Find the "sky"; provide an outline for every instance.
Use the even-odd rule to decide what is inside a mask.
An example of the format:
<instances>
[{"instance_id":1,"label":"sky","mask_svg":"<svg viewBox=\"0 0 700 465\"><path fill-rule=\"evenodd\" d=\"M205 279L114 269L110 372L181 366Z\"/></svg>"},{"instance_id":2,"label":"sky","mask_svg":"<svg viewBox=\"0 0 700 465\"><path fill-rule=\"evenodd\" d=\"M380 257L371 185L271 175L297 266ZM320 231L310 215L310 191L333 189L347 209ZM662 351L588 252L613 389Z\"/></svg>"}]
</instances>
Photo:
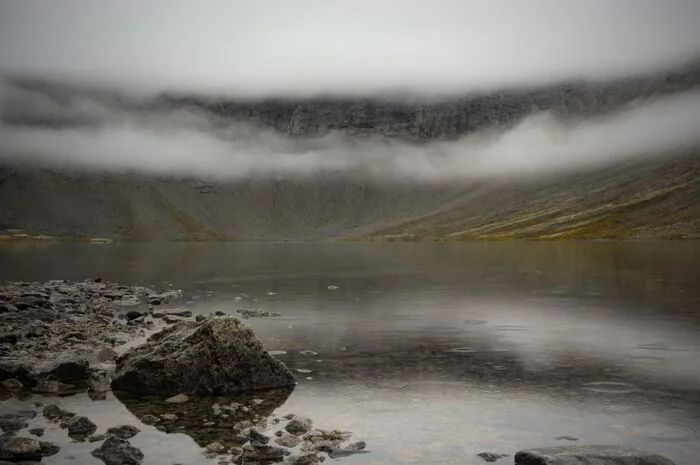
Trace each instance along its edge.
<instances>
[{"instance_id":1,"label":"sky","mask_svg":"<svg viewBox=\"0 0 700 465\"><path fill-rule=\"evenodd\" d=\"M594 78L616 77L660 69L700 56L700 1L696 0L332 0L121 0L117 2L88 0L0 0L0 73L59 78L132 87L141 90L179 90L244 96L301 95L324 93L363 94L394 90L431 94L544 83L573 77Z\"/></svg>"},{"instance_id":2,"label":"sky","mask_svg":"<svg viewBox=\"0 0 700 465\"><path fill-rule=\"evenodd\" d=\"M0 159L103 170L135 170L155 174L202 175L232 178L339 171L428 182L497 177L525 177L602 166L635 157L674 153L700 146L700 90L637 102L608 115L564 123L545 112L530 115L507 130L463 135L459 140L435 142L419 146L376 138L349 141L336 132L313 140L292 139L269 130L180 110L162 109L151 113L135 112L118 102L103 100L89 93L67 102L14 86L10 77L20 75L109 87L127 93L172 91L241 98L326 95L442 95L516 87L540 86L572 78L611 79L669 69L700 57L700 0L306 0L294 2L290 0L119 0L0 0ZM51 127L12 125L2 115L18 110L36 113L38 119L77 115L93 124L87 126Z\"/></svg>"}]
</instances>

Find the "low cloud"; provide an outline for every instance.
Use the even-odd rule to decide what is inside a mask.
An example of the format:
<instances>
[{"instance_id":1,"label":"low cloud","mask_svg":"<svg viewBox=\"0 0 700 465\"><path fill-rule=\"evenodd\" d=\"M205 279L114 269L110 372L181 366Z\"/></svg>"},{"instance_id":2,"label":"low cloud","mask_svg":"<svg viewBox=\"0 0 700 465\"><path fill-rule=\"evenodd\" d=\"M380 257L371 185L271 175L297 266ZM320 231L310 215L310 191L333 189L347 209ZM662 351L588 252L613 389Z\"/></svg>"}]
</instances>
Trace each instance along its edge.
<instances>
[{"instance_id":1,"label":"low cloud","mask_svg":"<svg viewBox=\"0 0 700 465\"><path fill-rule=\"evenodd\" d=\"M473 90L532 85L579 78L603 79L663 70L700 56L700 3L696 0L435 0L355 0L351 2L320 0L289 1L285 0L121 0L117 2L86 0L20 0L0 2L0 73L122 86L131 90L166 90L240 97L332 94L365 95L388 91L424 94L466 93Z\"/></svg>"},{"instance_id":2,"label":"low cloud","mask_svg":"<svg viewBox=\"0 0 700 465\"><path fill-rule=\"evenodd\" d=\"M598 167L632 158L664 155L700 145L700 91L687 92L653 100L638 101L616 113L602 117L563 122L548 113L533 114L508 130L477 133L452 141L440 141L419 145L383 138L350 138L339 132L312 139L291 138L279 133L224 119L204 112L129 106L118 100L111 101L84 96L60 105L40 93L5 86L0 91L4 124L0 128L0 158L11 163L21 162L98 171L133 171L162 175L212 177L229 179L263 176L301 176L320 173L344 173L378 178L424 182L440 182L500 177L519 178ZM11 122L19 116L29 125ZM52 119L52 127L41 123Z\"/></svg>"}]
</instances>

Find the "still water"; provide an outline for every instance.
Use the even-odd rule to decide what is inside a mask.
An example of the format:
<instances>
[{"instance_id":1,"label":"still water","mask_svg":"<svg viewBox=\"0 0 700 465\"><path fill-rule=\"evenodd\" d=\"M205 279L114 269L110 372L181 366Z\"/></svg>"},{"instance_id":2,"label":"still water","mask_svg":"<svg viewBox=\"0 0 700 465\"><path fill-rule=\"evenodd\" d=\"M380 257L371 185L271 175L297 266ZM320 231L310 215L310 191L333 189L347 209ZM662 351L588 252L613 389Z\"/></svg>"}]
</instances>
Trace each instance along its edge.
<instances>
[{"instance_id":1,"label":"still water","mask_svg":"<svg viewBox=\"0 0 700 465\"><path fill-rule=\"evenodd\" d=\"M311 417L319 428L348 430L367 442L370 453L340 459L341 463L483 464L475 454L485 451L512 454L523 448L572 444L624 444L667 455L679 465L696 464L700 441L700 242L508 242L504 243L355 243L339 244L277 243L89 245L85 244L34 244L0 246L0 280L88 279L97 277L122 283L184 289L186 306L195 312L248 309L277 312L283 316L247 320L268 349L285 352L278 356L295 372L300 384L275 413L295 413ZM62 399L62 405L105 426L130 422L144 431L131 441L147 455L144 463L211 463L189 435L163 433L143 424L117 399L95 402L80 396ZM83 458L94 446L74 442L45 463L65 463L69 455ZM47 433L47 440L66 436L61 430ZM562 436L579 439L576 443L555 438ZM511 456L497 463L513 463Z\"/></svg>"}]
</instances>

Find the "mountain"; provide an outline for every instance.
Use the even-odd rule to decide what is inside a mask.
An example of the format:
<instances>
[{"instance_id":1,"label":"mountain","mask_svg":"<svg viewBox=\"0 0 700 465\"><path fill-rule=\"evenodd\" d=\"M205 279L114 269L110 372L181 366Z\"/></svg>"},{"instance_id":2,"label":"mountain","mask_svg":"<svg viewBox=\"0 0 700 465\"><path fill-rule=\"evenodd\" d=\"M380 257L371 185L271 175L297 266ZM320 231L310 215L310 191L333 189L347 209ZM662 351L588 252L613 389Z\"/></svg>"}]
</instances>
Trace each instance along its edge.
<instances>
[{"instance_id":1,"label":"mountain","mask_svg":"<svg viewBox=\"0 0 700 465\"><path fill-rule=\"evenodd\" d=\"M516 180L512 179L457 181L432 184L364 177L349 173L317 173L312 175L252 177L238 180L147 175L133 172L98 173L14 162L10 153L0 167L0 238L8 240L45 236L69 239L106 238L116 240L457 240L524 238L550 239L575 238L700 238L700 150L690 148L660 157L634 160L571 174ZM12 79L8 83L15 92L3 107L2 123L5 128L51 128L98 127L126 113L157 118L163 112L186 110L205 116L223 126L241 122L295 139L313 139L335 131L348 140L374 137L420 144L454 139L485 129L511 127L533 112L547 110L565 120L612 112L638 99L668 95L699 87L700 62L665 74L608 82L577 82L532 89L508 89L497 92L431 100L390 97L358 99L320 98L300 100L278 99L247 101L169 94L151 98L128 96L111 91L36 80Z\"/></svg>"}]
</instances>

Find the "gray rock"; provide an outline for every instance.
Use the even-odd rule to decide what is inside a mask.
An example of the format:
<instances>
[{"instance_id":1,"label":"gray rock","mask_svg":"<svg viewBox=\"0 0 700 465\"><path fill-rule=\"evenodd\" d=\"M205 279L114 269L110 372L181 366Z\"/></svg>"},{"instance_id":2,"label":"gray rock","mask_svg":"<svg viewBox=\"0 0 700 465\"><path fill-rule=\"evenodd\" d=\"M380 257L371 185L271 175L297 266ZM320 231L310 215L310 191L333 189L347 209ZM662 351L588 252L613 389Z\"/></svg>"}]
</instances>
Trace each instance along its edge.
<instances>
[{"instance_id":1,"label":"gray rock","mask_svg":"<svg viewBox=\"0 0 700 465\"><path fill-rule=\"evenodd\" d=\"M147 425L152 425L157 423L160 422L160 418L154 415L150 414L145 414L141 419L142 422Z\"/></svg>"},{"instance_id":2,"label":"gray rock","mask_svg":"<svg viewBox=\"0 0 700 465\"><path fill-rule=\"evenodd\" d=\"M112 427L107 429L107 433L118 437L122 439L129 439L137 435L141 430L131 425L123 425L116 427Z\"/></svg>"},{"instance_id":3,"label":"gray rock","mask_svg":"<svg viewBox=\"0 0 700 465\"><path fill-rule=\"evenodd\" d=\"M143 316L145 315L141 312L134 310L129 310L125 315L126 319L129 321L134 320Z\"/></svg>"},{"instance_id":4,"label":"gray rock","mask_svg":"<svg viewBox=\"0 0 700 465\"><path fill-rule=\"evenodd\" d=\"M8 418L3 416L3 418L0 418L0 430L6 434L11 435L29 426L27 422L20 418Z\"/></svg>"},{"instance_id":5,"label":"gray rock","mask_svg":"<svg viewBox=\"0 0 700 465\"><path fill-rule=\"evenodd\" d=\"M50 420L57 419L64 416L67 412L61 409L55 404L48 404L44 406L42 412L43 416Z\"/></svg>"},{"instance_id":6,"label":"gray rock","mask_svg":"<svg viewBox=\"0 0 700 465\"><path fill-rule=\"evenodd\" d=\"M102 444L96 449L91 452L91 455L102 460L107 465L140 465L144 456L141 450L132 446L127 440L119 438L115 436L108 436Z\"/></svg>"},{"instance_id":7,"label":"gray rock","mask_svg":"<svg viewBox=\"0 0 700 465\"><path fill-rule=\"evenodd\" d=\"M112 385L113 389L144 394L174 395L180 393L191 395L223 395L241 392L291 386L295 385L293 376L286 366L265 352L261 343L255 336L252 330L233 317L208 320L200 323L189 321L179 323L150 337L146 343L131 350L117 359L115 376Z\"/></svg>"},{"instance_id":8,"label":"gray rock","mask_svg":"<svg viewBox=\"0 0 700 465\"><path fill-rule=\"evenodd\" d=\"M43 436L45 429L40 427L36 427L28 430L30 434L39 437Z\"/></svg>"},{"instance_id":9,"label":"gray rock","mask_svg":"<svg viewBox=\"0 0 700 465\"><path fill-rule=\"evenodd\" d=\"M286 463L293 465L314 465L323 462L323 458L318 455L314 453L307 453L307 454L289 457Z\"/></svg>"},{"instance_id":10,"label":"gray rock","mask_svg":"<svg viewBox=\"0 0 700 465\"><path fill-rule=\"evenodd\" d=\"M588 446L569 446L541 448L519 451L515 456L515 465L674 465L670 460L660 455L650 453L633 448L623 446L605 445L590 445Z\"/></svg>"},{"instance_id":11,"label":"gray rock","mask_svg":"<svg viewBox=\"0 0 700 465\"><path fill-rule=\"evenodd\" d=\"M11 378L2 381L0 383L4 389L13 392L21 390L23 388L23 384L17 379L15 378Z\"/></svg>"},{"instance_id":12,"label":"gray rock","mask_svg":"<svg viewBox=\"0 0 700 465\"><path fill-rule=\"evenodd\" d=\"M2 301L0 301L0 314L5 313L13 312L17 312L18 308L14 305L8 302Z\"/></svg>"},{"instance_id":13,"label":"gray rock","mask_svg":"<svg viewBox=\"0 0 700 465\"><path fill-rule=\"evenodd\" d=\"M305 417L295 416L289 422L285 427L285 430L290 433L295 435L299 435L307 433L311 429L312 423L311 419Z\"/></svg>"},{"instance_id":14,"label":"gray rock","mask_svg":"<svg viewBox=\"0 0 700 465\"><path fill-rule=\"evenodd\" d=\"M87 437L88 442L92 443L95 442L103 441L106 437L106 435L104 434L98 434L96 435L94 434Z\"/></svg>"},{"instance_id":15,"label":"gray rock","mask_svg":"<svg viewBox=\"0 0 700 465\"><path fill-rule=\"evenodd\" d=\"M241 456L244 460L257 461L271 461L283 459L286 451L282 448L274 446L258 444L249 444L244 446Z\"/></svg>"},{"instance_id":16,"label":"gray rock","mask_svg":"<svg viewBox=\"0 0 700 465\"><path fill-rule=\"evenodd\" d=\"M43 457L54 455L61 449L53 443L39 441L33 438L21 437L12 437L0 440L0 460L6 460L11 462L39 460Z\"/></svg>"},{"instance_id":17,"label":"gray rock","mask_svg":"<svg viewBox=\"0 0 700 465\"><path fill-rule=\"evenodd\" d=\"M96 431L97 427L91 420L84 416L78 416L71 419L68 423L68 434L71 436L85 436L93 434Z\"/></svg>"},{"instance_id":18,"label":"gray rock","mask_svg":"<svg viewBox=\"0 0 700 465\"><path fill-rule=\"evenodd\" d=\"M274 441L278 444L282 446L292 448L297 446L301 441L299 437L292 434L285 434L283 433Z\"/></svg>"},{"instance_id":19,"label":"gray rock","mask_svg":"<svg viewBox=\"0 0 700 465\"><path fill-rule=\"evenodd\" d=\"M266 444L270 441L270 437L267 436L256 428L250 428L248 433L248 437L252 443Z\"/></svg>"},{"instance_id":20,"label":"gray rock","mask_svg":"<svg viewBox=\"0 0 700 465\"><path fill-rule=\"evenodd\" d=\"M166 312L167 315L172 316L187 318L192 317L193 313L189 310L173 310Z\"/></svg>"},{"instance_id":21,"label":"gray rock","mask_svg":"<svg viewBox=\"0 0 700 465\"><path fill-rule=\"evenodd\" d=\"M206 452L210 453L211 454L217 454L222 453L226 451L226 447L219 442L216 441L211 443L206 446Z\"/></svg>"},{"instance_id":22,"label":"gray rock","mask_svg":"<svg viewBox=\"0 0 700 465\"><path fill-rule=\"evenodd\" d=\"M508 456L508 454L503 454L491 452L483 452L476 455L484 460L484 461L489 462L494 462L500 459Z\"/></svg>"},{"instance_id":23,"label":"gray rock","mask_svg":"<svg viewBox=\"0 0 700 465\"><path fill-rule=\"evenodd\" d=\"M166 403L173 403L177 404L181 403L185 403L189 401L189 397L187 395L183 394L178 394L176 395L171 397L165 400Z\"/></svg>"},{"instance_id":24,"label":"gray rock","mask_svg":"<svg viewBox=\"0 0 700 465\"><path fill-rule=\"evenodd\" d=\"M116 351L110 347L103 347L96 355L96 359L100 362L105 362L112 361L119 355Z\"/></svg>"},{"instance_id":25,"label":"gray rock","mask_svg":"<svg viewBox=\"0 0 700 465\"><path fill-rule=\"evenodd\" d=\"M74 387L72 385L66 384L59 381L42 379L37 382L32 391L37 393L52 394L56 394L68 391Z\"/></svg>"}]
</instances>

